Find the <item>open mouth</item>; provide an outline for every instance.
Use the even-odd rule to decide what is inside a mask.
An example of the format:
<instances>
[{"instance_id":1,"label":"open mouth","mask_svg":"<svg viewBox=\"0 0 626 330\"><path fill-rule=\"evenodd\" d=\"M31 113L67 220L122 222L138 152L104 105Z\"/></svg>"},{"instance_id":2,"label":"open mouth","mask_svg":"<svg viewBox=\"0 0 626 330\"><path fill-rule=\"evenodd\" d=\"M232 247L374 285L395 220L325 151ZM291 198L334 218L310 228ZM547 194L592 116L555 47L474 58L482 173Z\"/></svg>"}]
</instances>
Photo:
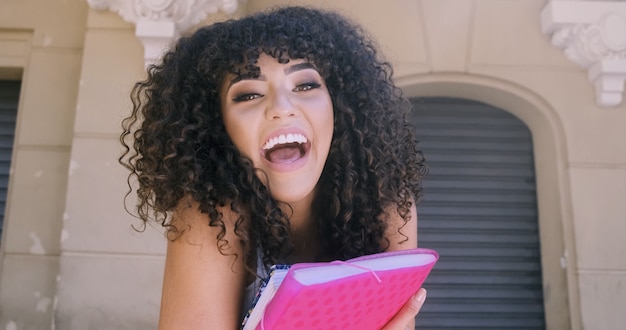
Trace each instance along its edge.
<instances>
[{"instance_id":1,"label":"open mouth","mask_svg":"<svg viewBox=\"0 0 626 330\"><path fill-rule=\"evenodd\" d=\"M264 145L262 149L264 156L267 160L273 163L292 163L304 157L310 147L310 144L304 135L297 133L292 134L283 134L272 138L267 142Z\"/></svg>"}]
</instances>

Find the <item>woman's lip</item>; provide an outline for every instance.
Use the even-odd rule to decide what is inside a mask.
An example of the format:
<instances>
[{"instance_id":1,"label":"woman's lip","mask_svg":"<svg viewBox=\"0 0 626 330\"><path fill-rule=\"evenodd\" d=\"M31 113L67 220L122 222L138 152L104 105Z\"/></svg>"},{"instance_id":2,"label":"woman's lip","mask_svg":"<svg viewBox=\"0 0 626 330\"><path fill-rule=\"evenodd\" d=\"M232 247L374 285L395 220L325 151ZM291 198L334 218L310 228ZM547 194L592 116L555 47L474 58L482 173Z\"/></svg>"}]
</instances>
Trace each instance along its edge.
<instances>
[{"instance_id":1,"label":"woman's lip","mask_svg":"<svg viewBox=\"0 0 626 330\"><path fill-rule=\"evenodd\" d=\"M262 162L270 169L274 171L281 172L286 172L295 170L304 166L309 158L311 149L311 141L307 133L303 130L299 128L295 127L287 127L283 128L280 128L273 131L271 133L264 137L263 144L259 150L261 157ZM292 162L288 162L276 163L272 162L266 158L266 150L263 149L263 146L272 138L288 134L300 134L304 136L307 140L305 150L305 154L300 158Z\"/></svg>"}]
</instances>

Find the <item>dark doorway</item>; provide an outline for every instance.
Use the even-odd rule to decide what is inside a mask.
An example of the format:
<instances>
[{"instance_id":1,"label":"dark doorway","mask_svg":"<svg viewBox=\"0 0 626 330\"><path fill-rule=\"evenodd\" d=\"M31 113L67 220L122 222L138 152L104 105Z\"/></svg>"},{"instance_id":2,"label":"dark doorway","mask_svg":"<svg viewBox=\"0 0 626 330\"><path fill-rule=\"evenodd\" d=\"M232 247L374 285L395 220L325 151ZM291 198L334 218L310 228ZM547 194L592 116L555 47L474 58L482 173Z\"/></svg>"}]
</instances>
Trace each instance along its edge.
<instances>
[{"instance_id":1,"label":"dark doorway","mask_svg":"<svg viewBox=\"0 0 626 330\"><path fill-rule=\"evenodd\" d=\"M416 321L416 329L545 329L539 238L532 137L526 125L510 113L483 103L463 99L443 98L421 98L412 100L414 108L411 118L417 129L418 135L430 172L424 181L424 197L418 206L419 228L419 246L436 249L440 254L440 260L424 286L428 291L428 298Z\"/></svg>"}]
</instances>

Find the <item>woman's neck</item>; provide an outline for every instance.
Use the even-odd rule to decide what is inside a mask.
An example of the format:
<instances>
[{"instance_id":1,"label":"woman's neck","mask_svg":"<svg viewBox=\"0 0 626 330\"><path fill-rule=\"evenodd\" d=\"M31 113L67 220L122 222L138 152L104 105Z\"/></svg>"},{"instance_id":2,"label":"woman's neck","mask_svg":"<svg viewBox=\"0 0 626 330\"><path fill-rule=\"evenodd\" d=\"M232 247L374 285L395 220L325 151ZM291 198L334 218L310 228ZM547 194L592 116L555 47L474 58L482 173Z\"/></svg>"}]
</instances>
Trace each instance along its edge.
<instances>
[{"instance_id":1,"label":"woman's neck","mask_svg":"<svg viewBox=\"0 0 626 330\"><path fill-rule=\"evenodd\" d=\"M314 262L320 252L320 246L317 235L317 222L314 218L312 210L312 198L285 205L282 208L283 212L289 216L292 235L292 239L294 246L293 252L289 257L287 261L290 263L301 262Z\"/></svg>"}]
</instances>

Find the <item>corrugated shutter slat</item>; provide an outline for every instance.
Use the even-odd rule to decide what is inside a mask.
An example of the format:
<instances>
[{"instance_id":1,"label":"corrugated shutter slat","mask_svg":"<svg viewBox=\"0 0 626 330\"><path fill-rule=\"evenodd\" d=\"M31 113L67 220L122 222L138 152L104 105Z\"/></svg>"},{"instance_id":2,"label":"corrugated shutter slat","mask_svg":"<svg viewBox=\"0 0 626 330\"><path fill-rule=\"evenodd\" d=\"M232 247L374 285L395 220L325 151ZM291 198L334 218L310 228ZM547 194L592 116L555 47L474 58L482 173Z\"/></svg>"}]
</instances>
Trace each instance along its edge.
<instances>
[{"instance_id":1,"label":"corrugated shutter slat","mask_svg":"<svg viewBox=\"0 0 626 330\"><path fill-rule=\"evenodd\" d=\"M3 225L6 199L10 169L17 114L18 103L21 83L14 81L0 81L0 234Z\"/></svg>"},{"instance_id":2,"label":"corrugated shutter slat","mask_svg":"<svg viewBox=\"0 0 626 330\"><path fill-rule=\"evenodd\" d=\"M522 122L508 113L481 103L463 100L442 98L414 100L415 111L412 116L430 171L424 182L424 197L418 206L419 224L419 245L435 249L440 253L440 261L424 285L429 292L427 301L416 321L416 329L541 329L545 327L544 317L533 155L531 134Z\"/></svg>"}]
</instances>

